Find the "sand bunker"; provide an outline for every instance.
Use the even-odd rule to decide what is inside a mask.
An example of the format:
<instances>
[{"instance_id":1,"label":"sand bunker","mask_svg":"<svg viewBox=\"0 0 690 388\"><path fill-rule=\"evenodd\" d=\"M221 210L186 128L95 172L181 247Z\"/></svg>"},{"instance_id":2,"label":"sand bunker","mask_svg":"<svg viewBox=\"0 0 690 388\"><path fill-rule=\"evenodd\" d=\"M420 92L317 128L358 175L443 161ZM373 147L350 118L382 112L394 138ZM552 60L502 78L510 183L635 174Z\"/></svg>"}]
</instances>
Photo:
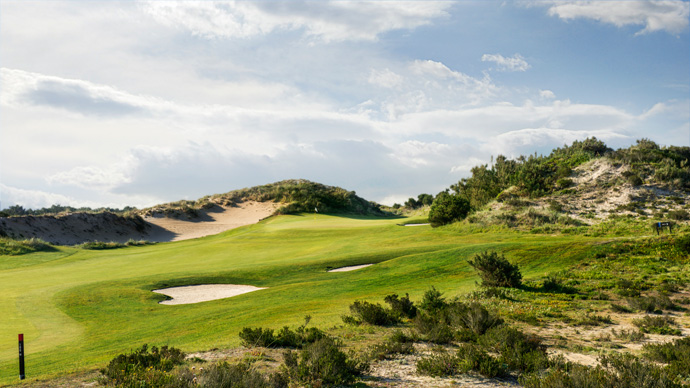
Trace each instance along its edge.
<instances>
[{"instance_id":1,"label":"sand bunker","mask_svg":"<svg viewBox=\"0 0 690 388\"><path fill-rule=\"evenodd\" d=\"M207 285L198 285L175 287L153 290L153 292L166 295L174 299L161 301L160 304L173 305L198 303L206 301L228 298L254 291L265 289L260 287L245 285L219 284L211 284Z\"/></svg>"},{"instance_id":2,"label":"sand bunker","mask_svg":"<svg viewBox=\"0 0 690 388\"><path fill-rule=\"evenodd\" d=\"M365 265L361 265L342 267L330 270L327 272L347 272L356 270L364 268L372 265L374 264L363 264Z\"/></svg>"},{"instance_id":3,"label":"sand bunker","mask_svg":"<svg viewBox=\"0 0 690 388\"><path fill-rule=\"evenodd\" d=\"M430 225L430 223L415 223L411 224L404 224L404 226L423 226Z\"/></svg>"}]
</instances>

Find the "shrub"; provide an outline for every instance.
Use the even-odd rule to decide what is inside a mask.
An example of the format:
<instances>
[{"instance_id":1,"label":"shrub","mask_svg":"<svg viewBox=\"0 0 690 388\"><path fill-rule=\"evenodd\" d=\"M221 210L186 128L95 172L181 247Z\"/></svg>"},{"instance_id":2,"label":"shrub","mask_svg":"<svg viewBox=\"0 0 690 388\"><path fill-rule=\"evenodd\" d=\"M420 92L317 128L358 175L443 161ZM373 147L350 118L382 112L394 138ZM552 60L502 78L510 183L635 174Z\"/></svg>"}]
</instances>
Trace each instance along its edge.
<instances>
[{"instance_id":1,"label":"shrub","mask_svg":"<svg viewBox=\"0 0 690 388\"><path fill-rule=\"evenodd\" d=\"M603 324L614 324L610 316L605 316L594 314L588 312L584 314L586 315L580 317L574 324L582 326L599 326Z\"/></svg>"},{"instance_id":2,"label":"shrub","mask_svg":"<svg viewBox=\"0 0 690 388\"><path fill-rule=\"evenodd\" d=\"M225 362L222 362L209 366L199 377L196 386L207 387L255 388L288 388L288 380L286 376L280 373L274 373L266 375L255 369L247 362L232 364Z\"/></svg>"},{"instance_id":3,"label":"shrub","mask_svg":"<svg viewBox=\"0 0 690 388\"><path fill-rule=\"evenodd\" d=\"M458 195L452 195L446 192L441 192L436 197L431 205L428 217L432 227L435 227L451 223L458 220L464 219L470 210L470 204L468 200Z\"/></svg>"},{"instance_id":4,"label":"shrub","mask_svg":"<svg viewBox=\"0 0 690 388\"><path fill-rule=\"evenodd\" d=\"M399 322L399 318L398 315L384 308L379 304L375 304L364 301L356 301L349 307L353 317L343 317L344 323L356 323L358 324L364 322L372 325L383 326L391 325Z\"/></svg>"},{"instance_id":5,"label":"shrub","mask_svg":"<svg viewBox=\"0 0 690 388\"><path fill-rule=\"evenodd\" d=\"M521 282L522 276L517 265L511 264L503 255L499 256L495 251L486 251L474 256L473 260L468 260L469 264L478 271L479 275L482 280L481 286L486 287L510 287L517 288L521 286Z\"/></svg>"},{"instance_id":6,"label":"shrub","mask_svg":"<svg viewBox=\"0 0 690 388\"><path fill-rule=\"evenodd\" d=\"M665 335L681 335L681 331L670 326L675 324L675 319L667 316L646 316L641 319L636 319L631 322L636 326L644 333L651 333Z\"/></svg>"},{"instance_id":7,"label":"shrub","mask_svg":"<svg viewBox=\"0 0 690 388\"><path fill-rule=\"evenodd\" d=\"M489 312L488 310L478 303L472 303L471 305L467 306L458 314L463 326L478 335L484 334L488 330L502 324L503 320L499 317Z\"/></svg>"},{"instance_id":8,"label":"shrub","mask_svg":"<svg viewBox=\"0 0 690 388\"><path fill-rule=\"evenodd\" d=\"M424 312L418 313L413 322L416 329L420 334L424 336L427 341L438 344L447 344L453 341L455 337L453 328L450 325L446 317L437 315L430 315Z\"/></svg>"},{"instance_id":9,"label":"shrub","mask_svg":"<svg viewBox=\"0 0 690 388\"><path fill-rule=\"evenodd\" d=\"M417 374L439 377L451 376L459 372L458 358L454 355L444 352L443 353L433 354L429 356L420 358L417 362L416 367Z\"/></svg>"},{"instance_id":10,"label":"shrub","mask_svg":"<svg viewBox=\"0 0 690 388\"><path fill-rule=\"evenodd\" d=\"M626 297L640 297L640 286L632 281L628 279L619 279L616 284L616 289L615 291L618 295Z\"/></svg>"},{"instance_id":11,"label":"shrub","mask_svg":"<svg viewBox=\"0 0 690 388\"><path fill-rule=\"evenodd\" d=\"M400 330L397 330L383 342L370 347L369 352L370 358L381 360L389 358L394 355L401 354L410 354L414 353L413 338L406 335Z\"/></svg>"},{"instance_id":12,"label":"shrub","mask_svg":"<svg viewBox=\"0 0 690 388\"><path fill-rule=\"evenodd\" d=\"M167 373L175 366L181 364L184 360L185 354L178 349L165 346L160 348L153 346L150 350L146 344L139 349L127 354L121 354L112 359L106 367L100 370L101 374L105 377L100 381L105 385L109 385L133 387L143 386L148 387L168 387L175 378L171 375Z\"/></svg>"},{"instance_id":13,"label":"shrub","mask_svg":"<svg viewBox=\"0 0 690 388\"><path fill-rule=\"evenodd\" d=\"M407 294L403 297L399 298L397 294L393 294L385 297L384 301L390 305L392 312L399 316L411 319L415 317L417 313L417 309L413 302L409 298L409 294Z\"/></svg>"},{"instance_id":14,"label":"shrub","mask_svg":"<svg viewBox=\"0 0 690 388\"><path fill-rule=\"evenodd\" d=\"M442 293L432 286L431 288L424 293L422 300L420 304L420 308L430 313L435 313L445 308L448 304L442 296Z\"/></svg>"},{"instance_id":15,"label":"shrub","mask_svg":"<svg viewBox=\"0 0 690 388\"><path fill-rule=\"evenodd\" d=\"M646 344L643 348L645 358L649 359L656 362L660 362L668 364L669 373L673 376L682 376L686 378L690 377L690 336L675 340L671 343L657 344Z\"/></svg>"},{"instance_id":16,"label":"shrub","mask_svg":"<svg viewBox=\"0 0 690 388\"><path fill-rule=\"evenodd\" d=\"M550 275L543 281L542 288L542 292L553 293L560 293L571 294L576 292L577 290L573 287L565 285L562 278L554 275Z\"/></svg>"},{"instance_id":17,"label":"shrub","mask_svg":"<svg viewBox=\"0 0 690 388\"><path fill-rule=\"evenodd\" d=\"M500 354L500 361L508 365L511 369L515 369L522 372L530 372L544 369L548 363L548 358L546 354L546 348L538 337L532 335L528 335L514 328L506 326L498 326L489 330L482 336L478 340L479 344L484 346Z\"/></svg>"},{"instance_id":18,"label":"shrub","mask_svg":"<svg viewBox=\"0 0 690 388\"><path fill-rule=\"evenodd\" d=\"M620 313L632 313L633 311L634 310L630 308L625 306L614 303L610 303L612 304L610 306L612 311Z\"/></svg>"},{"instance_id":19,"label":"shrub","mask_svg":"<svg viewBox=\"0 0 690 388\"><path fill-rule=\"evenodd\" d=\"M272 329L265 329L260 327L254 328L244 327L239 333L239 338L240 336L242 346L249 347L277 347L277 342Z\"/></svg>"},{"instance_id":20,"label":"shrub","mask_svg":"<svg viewBox=\"0 0 690 388\"><path fill-rule=\"evenodd\" d=\"M17 240L9 238L0 237L0 255L10 255L15 256L40 251L53 251L56 249L46 242L40 239L34 238L23 240Z\"/></svg>"},{"instance_id":21,"label":"shrub","mask_svg":"<svg viewBox=\"0 0 690 388\"><path fill-rule=\"evenodd\" d=\"M527 388L550 388L554 387L573 388L680 388L681 384L677 383L674 376L665 368L641 360L629 354L614 354L600 358L601 366L591 367L578 364L561 362L556 364L544 374L535 372L520 377L519 382Z\"/></svg>"},{"instance_id":22,"label":"shrub","mask_svg":"<svg viewBox=\"0 0 690 388\"><path fill-rule=\"evenodd\" d=\"M79 245L80 248L88 250L102 250L122 248L125 247L125 244L117 242L109 242L93 241L91 242L85 242Z\"/></svg>"},{"instance_id":23,"label":"shrub","mask_svg":"<svg viewBox=\"0 0 690 388\"><path fill-rule=\"evenodd\" d=\"M690 214L687 210L681 209L679 210L672 210L668 212L668 218L678 221L682 221L690 219Z\"/></svg>"},{"instance_id":24,"label":"shrub","mask_svg":"<svg viewBox=\"0 0 690 388\"><path fill-rule=\"evenodd\" d=\"M457 354L457 358L459 363L459 370L466 373L471 370L480 373L483 377L492 378L504 375L506 372L506 368L504 364L497 359L488 354L484 349L472 344L464 344L459 347Z\"/></svg>"},{"instance_id":25,"label":"shrub","mask_svg":"<svg viewBox=\"0 0 690 388\"><path fill-rule=\"evenodd\" d=\"M242 346L249 347L255 347L253 346L272 348L280 347L301 348L308 344L312 343L327 336L325 332L316 328L306 328L310 318L308 315L305 319L305 324L297 328L295 332L285 325L276 335L272 329L254 328L243 328L239 334Z\"/></svg>"},{"instance_id":26,"label":"shrub","mask_svg":"<svg viewBox=\"0 0 690 388\"><path fill-rule=\"evenodd\" d=\"M340 344L331 338L325 337L305 346L298 354L289 350L285 354L285 362L283 368L283 373L290 378L290 381L305 385L316 386L341 385L353 382L356 376L360 375L368 369L368 364L362 361L355 360L348 356L340 350Z\"/></svg>"}]
</instances>

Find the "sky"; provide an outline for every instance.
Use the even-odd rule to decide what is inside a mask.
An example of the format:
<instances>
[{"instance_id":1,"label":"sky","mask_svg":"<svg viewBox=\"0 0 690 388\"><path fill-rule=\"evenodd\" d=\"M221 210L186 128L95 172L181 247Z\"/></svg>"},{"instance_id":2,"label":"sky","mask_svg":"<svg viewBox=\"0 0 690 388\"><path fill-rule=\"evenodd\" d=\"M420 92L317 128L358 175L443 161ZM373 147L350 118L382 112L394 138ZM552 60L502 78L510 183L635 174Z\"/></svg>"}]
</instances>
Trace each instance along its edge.
<instances>
[{"instance_id":1,"label":"sky","mask_svg":"<svg viewBox=\"0 0 690 388\"><path fill-rule=\"evenodd\" d=\"M56 1L0 0L0 209L19 204L30 209L58 205L101 207L148 206L290 179L306 179L351 190L366 199L389 205L423 193L436 194L470 174L470 169L498 155L547 154L554 148L594 136L613 148L627 147L644 137L664 146L690 146L690 1L296 1Z\"/></svg>"}]
</instances>

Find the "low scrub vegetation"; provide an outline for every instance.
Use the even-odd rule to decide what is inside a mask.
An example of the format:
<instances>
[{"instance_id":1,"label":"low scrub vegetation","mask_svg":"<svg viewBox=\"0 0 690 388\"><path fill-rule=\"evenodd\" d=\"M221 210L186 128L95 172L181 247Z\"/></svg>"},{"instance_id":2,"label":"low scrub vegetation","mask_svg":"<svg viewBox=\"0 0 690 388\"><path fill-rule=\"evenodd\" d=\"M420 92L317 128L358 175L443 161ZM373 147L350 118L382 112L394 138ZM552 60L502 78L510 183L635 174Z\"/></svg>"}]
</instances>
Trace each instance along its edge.
<instances>
[{"instance_id":1,"label":"low scrub vegetation","mask_svg":"<svg viewBox=\"0 0 690 388\"><path fill-rule=\"evenodd\" d=\"M481 284L482 287L506 287L519 288L521 285L522 276L517 265L510 263L503 255L499 256L497 252L493 251L486 251L474 256L475 257L467 262L476 269L482 281Z\"/></svg>"},{"instance_id":2,"label":"low scrub vegetation","mask_svg":"<svg viewBox=\"0 0 690 388\"><path fill-rule=\"evenodd\" d=\"M20 240L11 239L11 238L0 237L0 255L6 255L13 256L22 255L35 252L44 251L52 251L56 249L53 246L42 240L34 238L30 239Z\"/></svg>"}]
</instances>

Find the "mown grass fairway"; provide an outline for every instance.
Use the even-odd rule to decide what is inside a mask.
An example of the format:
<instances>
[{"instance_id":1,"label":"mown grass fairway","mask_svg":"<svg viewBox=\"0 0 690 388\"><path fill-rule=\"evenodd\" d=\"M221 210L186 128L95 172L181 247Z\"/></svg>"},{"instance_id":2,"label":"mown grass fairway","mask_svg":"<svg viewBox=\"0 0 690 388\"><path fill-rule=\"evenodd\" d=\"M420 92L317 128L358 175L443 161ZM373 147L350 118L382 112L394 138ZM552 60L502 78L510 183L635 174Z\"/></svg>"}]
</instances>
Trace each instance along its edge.
<instances>
[{"instance_id":1,"label":"mown grass fairway","mask_svg":"<svg viewBox=\"0 0 690 388\"><path fill-rule=\"evenodd\" d=\"M44 377L101 366L117 354L146 344L176 346L187 352L239 345L238 332L245 326L281 327L298 325L306 314L313 316L312 325L325 328L341 324L341 317L355 298L380 302L387 293L407 293L416 300L432 285L450 297L475 289L476 274L465 260L486 248L503 252L509 260L518 263L526 279L556 271L588 257L588 250L601 239L579 236L549 236L507 232L465 234L456 230L424 226L408 227L398 226L404 219L354 218L310 215L274 217L258 224L202 239L101 251L89 251L69 248L20 256L0 256L0 385L18 383L17 333L25 333L28 378ZM269 288L232 298L188 305L166 306L157 304L165 297L149 291L158 288L202 283L245 284ZM327 267L379 263L359 271L327 274Z\"/></svg>"}]
</instances>

